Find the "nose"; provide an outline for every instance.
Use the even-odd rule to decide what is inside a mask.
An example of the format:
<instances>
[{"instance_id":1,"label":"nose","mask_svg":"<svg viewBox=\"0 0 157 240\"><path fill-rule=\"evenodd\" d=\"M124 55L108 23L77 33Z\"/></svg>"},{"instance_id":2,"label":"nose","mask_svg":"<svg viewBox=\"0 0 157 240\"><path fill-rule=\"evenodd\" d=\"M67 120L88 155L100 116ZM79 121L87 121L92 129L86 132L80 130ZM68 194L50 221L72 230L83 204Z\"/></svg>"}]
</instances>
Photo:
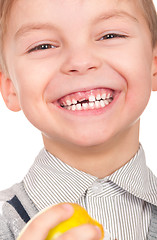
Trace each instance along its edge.
<instances>
[{"instance_id":1,"label":"nose","mask_svg":"<svg viewBox=\"0 0 157 240\"><path fill-rule=\"evenodd\" d=\"M82 75L87 73L90 71L94 71L101 67L101 62L100 58L93 53L89 50L81 50L75 49L75 50L70 52L69 50L67 53L65 59L62 65L61 70L64 74L71 75Z\"/></svg>"}]
</instances>

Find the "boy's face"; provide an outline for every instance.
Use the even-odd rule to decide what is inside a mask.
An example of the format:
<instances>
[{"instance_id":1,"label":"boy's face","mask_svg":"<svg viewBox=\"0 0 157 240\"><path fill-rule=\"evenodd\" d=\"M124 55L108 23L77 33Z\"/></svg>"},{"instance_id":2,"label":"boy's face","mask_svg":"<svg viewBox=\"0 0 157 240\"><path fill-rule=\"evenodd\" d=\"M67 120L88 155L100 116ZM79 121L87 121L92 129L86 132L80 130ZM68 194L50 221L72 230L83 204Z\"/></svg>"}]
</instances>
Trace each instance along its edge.
<instances>
[{"instance_id":1,"label":"boy's face","mask_svg":"<svg viewBox=\"0 0 157 240\"><path fill-rule=\"evenodd\" d=\"M8 32L5 39L5 54L6 62L10 78L14 84L13 88L11 82L7 80L8 106L13 110L18 110L16 93L17 94L20 108L22 108L28 119L48 137L53 141L64 142L64 141L82 146L90 146L100 144L114 139L117 135L121 136L126 131L134 128L149 99L152 86L152 65L153 53L151 43L151 36L146 22L142 15L138 6L136 6L136 1L118 0L34 0L18 0L13 7L8 24ZM76 111L74 105L72 110L68 110L66 100L77 101L89 100L90 96L100 97L110 94L110 100L94 103L78 104ZM104 103L109 104L104 107ZM80 110L81 107L86 110Z\"/></svg>"}]
</instances>

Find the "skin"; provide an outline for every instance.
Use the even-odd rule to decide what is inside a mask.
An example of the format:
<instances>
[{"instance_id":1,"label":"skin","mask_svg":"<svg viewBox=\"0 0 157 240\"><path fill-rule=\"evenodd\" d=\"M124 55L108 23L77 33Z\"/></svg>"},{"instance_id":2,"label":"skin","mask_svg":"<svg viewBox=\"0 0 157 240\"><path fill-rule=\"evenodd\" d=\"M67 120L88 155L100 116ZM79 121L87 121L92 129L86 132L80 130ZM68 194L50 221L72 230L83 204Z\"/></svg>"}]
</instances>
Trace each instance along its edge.
<instances>
[{"instance_id":1,"label":"skin","mask_svg":"<svg viewBox=\"0 0 157 240\"><path fill-rule=\"evenodd\" d=\"M110 174L128 162L138 150L139 144L139 132L140 116L147 104L152 90L157 91L157 48L152 49L150 32L146 22L135 1L97 0L84 1L78 0L61 1L55 0L38 0L34 1L28 0L19 0L13 5L8 24L8 30L5 37L4 54L8 71L8 75L1 73L1 92L8 108L15 112L22 109L29 121L41 131L45 147L48 151L68 164L78 169L101 178ZM99 113L92 111L82 114L71 113L55 106L54 101L70 93L94 88L109 88L118 91L116 101L104 111ZM97 239L93 231L75 230L70 234L71 239ZM29 51L39 44L50 44L54 47L45 50ZM112 39L101 39L109 33L116 33L126 36ZM31 29L23 29L23 26L32 23L40 24L40 27ZM31 238L26 232L21 240ZM116 14L114 10L126 13ZM30 224L28 228L35 232ZM40 239L34 235L33 239ZM42 234L40 240L45 238ZM52 25L44 27L48 23Z\"/></svg>"},{"instance_id":2,"label":"skin","mask_svg":"<svg viewBox=\"0 0 157 240\"><path fill-rule=\"evenodd\" d=\"M17 240L26 240L30 239L35 240L44 240L46 237L49 230L54 227L62 221L66 220L67 219L72 216L73 212L73 208L68 204L61 204L49 208L45 210L30 221L23 230ZM56 239L59 240L69 240L73 239L77 240L81 239L86 240L99 240L101 237L101 233L99 229L99 228L89 224L85 224L83 225L72 229L68 231L58 238ZM42 228L41 226L42 231L39 231L39 227L41 223ZM87 234L82 234L83 232Z\"/></svg>"}]
</instances>

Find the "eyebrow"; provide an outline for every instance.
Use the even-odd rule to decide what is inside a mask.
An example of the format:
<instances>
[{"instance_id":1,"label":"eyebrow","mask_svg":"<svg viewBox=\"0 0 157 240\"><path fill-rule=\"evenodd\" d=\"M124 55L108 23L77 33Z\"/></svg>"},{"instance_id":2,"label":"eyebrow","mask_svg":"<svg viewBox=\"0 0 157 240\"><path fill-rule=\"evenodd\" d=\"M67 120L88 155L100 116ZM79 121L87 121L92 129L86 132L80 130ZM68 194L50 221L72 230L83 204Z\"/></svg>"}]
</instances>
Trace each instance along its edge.
<instances>
[{"instance_id":1,"label":"eyebrow","mask_svg":"<svg viewBox=\"0 0 157 240\"><path fill-rule=\"evenodd\" d=\"M49 23L29 23L21 26L15 34L15 39L17 39L21 37L21 36L34 30L48 30L50 31L58 29L56 28L58 27L53 24ZM101 15L94 20L94 23L96 23L100 21L109 19L114 18L121 18L125 17L129 18L133 21L137 23L138 22L137 18L133 16L127 12L123 11L114 11L110 12L109 12L101 14Z\"/></svg>"},{"instance_id":2,"label":"eyebrow","mask_svg":"<svg viewBox=\"0 0 157 240\"><path fill-rule=\"evenodd\" d=\"M29 24L25 24L21 26L15 34L15 39L17 39L23 35L32 31L34 30L38 31L36 30L48 30L50 31L55 30L58 28L54 25L49 23L27 23Z\"/></svg>"},{"instance_id":3,"label":"eyebrow","mask_svg":"<svg viewBox=\"0 0 157 240\"><path fill-rule=\"evenodd\" d=\"M97 18L95 22L101 21L102 20L106 20L112 18L121 18L126 17L137 23L139 22L138 19L129 13L125 11L122 11L116 10L114 11L108 12L103 14Z\"/></svg>"}]
</instances>

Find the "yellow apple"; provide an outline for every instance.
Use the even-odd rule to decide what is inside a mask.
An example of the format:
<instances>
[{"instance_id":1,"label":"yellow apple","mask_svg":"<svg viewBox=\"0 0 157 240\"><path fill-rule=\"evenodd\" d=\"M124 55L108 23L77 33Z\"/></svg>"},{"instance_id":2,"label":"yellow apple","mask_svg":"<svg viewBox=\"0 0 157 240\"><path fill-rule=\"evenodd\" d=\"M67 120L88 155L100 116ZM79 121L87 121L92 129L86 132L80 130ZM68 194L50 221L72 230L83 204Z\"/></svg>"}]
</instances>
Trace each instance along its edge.
<instances>
[{"instance_id":1,"label":"yellow apple","mask_svg":"<svg viewBox=\"0 0 157 240\"><path fill-rule=\"evenodd\" d=\"M95 220L91 218L85 209L79 205L78 204L70 203L73 207L74 209L74 213L71 218L61 223L49 231L47 238L44 240L54 240L62 234L67 231L74 227L81 226L79 225L86 224L92 224L99 227L102 233L102 236L100 240L103 240L104 236L104 231L102 225Z\"/></svg>"}]
</instances>

